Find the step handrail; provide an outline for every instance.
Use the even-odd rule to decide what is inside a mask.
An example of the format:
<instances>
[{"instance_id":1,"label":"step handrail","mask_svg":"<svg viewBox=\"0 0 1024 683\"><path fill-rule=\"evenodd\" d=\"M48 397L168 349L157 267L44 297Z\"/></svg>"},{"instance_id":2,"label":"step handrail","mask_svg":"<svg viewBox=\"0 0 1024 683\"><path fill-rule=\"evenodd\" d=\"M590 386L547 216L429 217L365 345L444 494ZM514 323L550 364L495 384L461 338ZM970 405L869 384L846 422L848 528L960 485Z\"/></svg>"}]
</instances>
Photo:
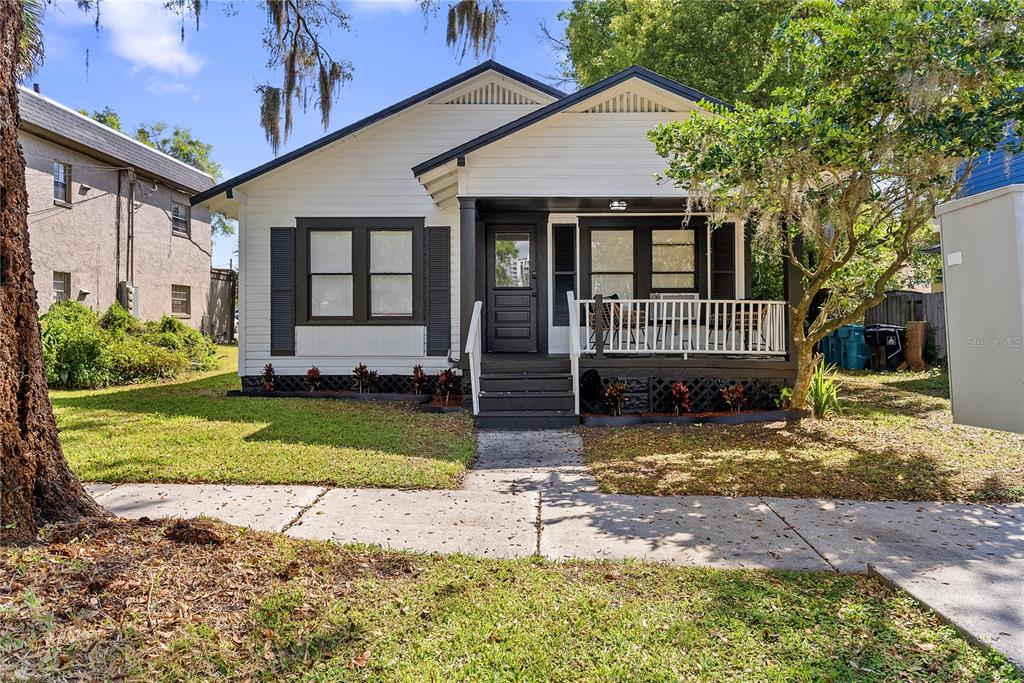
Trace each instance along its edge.
<instances>
[{"instance_id":1,"label":"step handrail","mask_svg":"<svg viewBox=\"0 0 1024 683\"><path fill-rule=\"evenodd\" d=\"M481 354L482 350L481 333L482 301L475 301L468 331L465 352L468 356L472 396L473 415L478 415L480 411L479 403L481 364Z\"/></svg>"},{"instance_id":2,"label":"step handrail","mask_svg":"<svg viewBox=\"0 0 1024 683\"><path fill-rule=\"evenodd\" d=\"M574 411L577 416L580 412L579 379L579 359L582 352L580 335L579 308L573 291L567 291L569 319L569 351L572 380L572 387L574 399Z\"/></svg>"}]
</instances>

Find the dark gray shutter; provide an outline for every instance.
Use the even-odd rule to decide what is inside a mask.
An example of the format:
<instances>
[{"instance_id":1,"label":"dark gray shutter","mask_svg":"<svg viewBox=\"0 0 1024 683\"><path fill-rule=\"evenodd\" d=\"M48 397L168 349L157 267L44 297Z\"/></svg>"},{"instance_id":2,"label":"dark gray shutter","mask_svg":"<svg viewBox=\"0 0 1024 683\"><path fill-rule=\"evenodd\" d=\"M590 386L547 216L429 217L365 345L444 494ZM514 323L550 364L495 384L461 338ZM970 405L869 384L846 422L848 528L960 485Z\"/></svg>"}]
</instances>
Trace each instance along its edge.
<instances>
[{"instance_id":1,"label":"dark gray shutter","mask_svg":"<svg viewBox=\"0 0 1024 683\"><path fill-rule=\"evenodd\" d=\"M436 356L448 354L451 344L451 305L450 227L426 227L425 232L425 285L426 339L427 355Z\"/></svg>"},{"instance_id":2,"label":"dark gray shutter","mask_svg":"<svg viewBox=\"0 0 1024 683\"><path fill-rule=\"evenodd\" d=\"M271 355L295 355L295 231L291 228L271 228L271 249L270 257L271 279L271 306L270 310L271 332Z\"/></svg>"},{"instance_id":3,"label":"dark gray shutter","mask_svg":"<svg viewBox=\"0 0 1024 683\"><path fill-rule=\"evenodd\" d=\"M569 326L569 313L566 293L575 289L575 265L576 261L575 246L575 236L576 226L571 224L554 225L552 229L553 245L554 284L552 321L554 327Z\"/></svg>"},{"instance_id":4,"label":"dark gray shutter","mask_svg":"<svg viewBox=\"0 0 1024 683\"><path fill-rule=\"evenodd\" d=\"M711 229L711 288L710 299L736 299L735 278L735 224L727 223Z\"/></svg>"}]
</instances>

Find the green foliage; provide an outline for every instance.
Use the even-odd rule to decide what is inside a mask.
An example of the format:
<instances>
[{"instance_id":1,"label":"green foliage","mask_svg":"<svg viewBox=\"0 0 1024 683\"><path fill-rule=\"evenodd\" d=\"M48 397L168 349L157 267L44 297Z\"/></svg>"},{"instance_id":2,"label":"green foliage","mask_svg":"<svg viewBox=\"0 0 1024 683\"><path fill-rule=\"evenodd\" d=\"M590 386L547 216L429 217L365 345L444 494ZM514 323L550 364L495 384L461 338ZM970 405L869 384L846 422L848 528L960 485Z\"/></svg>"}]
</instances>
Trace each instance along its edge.
<instances>
[{"instance_id":1,"label":"green foliage","mask_svg":"<svg viewBox=\"0 0 1024 683\"><path fill-rule=\"evenodd\" d=\"M114 334L137 334L141 332L143 328L139 320L121 306L118 302L114 302L99 320L99 325Z\"/></svg>"},{"instance_id":2,"label":"green foliage","mask_svg":"<svg viewBox=\"0 0 1024 683\"><path fill-rule=\"evenodd\" d=\"M808 395L808 403L815 417L821 419L842 414L842 410L838 396L838 384L835 378L836 370L836 365L826 365L822 358L815 367L811 380Z\"/></svg>"},{"instance_id":3,"label":"green foliage","mask_svg":"<svg viewBox=\"0 0 1024 683\"><path fill-rule=\"evenodd\" d=\"M791 406L793 394L793 391L791 387L783 387L780 391L778 396L775 401L776 406L784 410L788 410Z\"/></svg>"},{"instance_id":4,"label":"green foliage","mask_svg":"<svg viewBox=\"0 0 1024 683\"><path fill-rule=\"evenodd\" d=\"M174 378L191 369L210 369L215 363L215 348L210 340L176 320L167 318L159 322L142 324L116 303L101 317L80 302L64 301L54 304L41 320L44 359L47 381L51 387L93 388L132 383L148 380Z\"/></svg>"},{"instance_id":5,"label":"green foliage","mask_svg":"<svg viewBox=\"0 0 1024 683\"><path fill-rule=\"evenodd\" d=\"M784 19L794 3L790 0L761 0L757 2L733 0L574 0L572 6L559 14L560 19L567 22L564 39L555 41L566 50L562 65L563 76L585 87L634 64L646 67L727 102L763 102L773 87L788 80L788 74L777 72L751 90L747 88L758 80L770 51L770 40L777 24Z\"/></svg>"},{"instance_id":6,"label":"green foliage","mask_svg":"<svg viewBox=\"0 0 1024 683\"><path fill-rule=\"evenodd\" d=\"M222 177L221 166L211 158L212 145L204 143L193 135L189 128L159 122L154 124L142 124L137 127L134 137L141 142L211 175L216 181Z\"/></svg>"},{"instance_id":7,"label":"green foliage","mask_svg":"<svg viewBox=\"0 0 1024 683\"><path fill-rule=\"evenodd\" d=\"M111 128L119 132L124 132L122 126L119 116L110 106L106 106L102 111L94 111L91 115L86 109L79 109L78 112L83 115L91 118L95 121Z\"/></svg>"},{"instance_id":8,"label":"green foliage","mask_svg":"<svg viewBox=\"0 0 1024 683\"><path fill-rule=\"evenodd\" d=\"M1024 14L1023 0L995 0L969 3L956 0L880 0L853 3L807 0L799 4L773 37L762 84L783 74L793 79L773 89L766 105L739 104L734 110L708 105L717 115L661 125L649 136L668 163L667 176L715 214L716 222L737 215L753 222L756 242L782 241L790 265L801 272L805 291L791 313L796 347L804 359L810 347L834 329L858 319L866 309L880 301L889 282L906 267L932 223L935 205L956 196L965 179L956 170L979 150L994 148L1005 139L1006 122L1018 117L1024 102L1024 35L1017 27ZM815 321L808 319L813 299L824 288L832 289ZM798 385L794 403L803 405L804 386ZM797 245L802 241L813 258L805 259ZM1010 152L1020 151L1020 140L1010 143Z\"/></svg>"}]
</instances>

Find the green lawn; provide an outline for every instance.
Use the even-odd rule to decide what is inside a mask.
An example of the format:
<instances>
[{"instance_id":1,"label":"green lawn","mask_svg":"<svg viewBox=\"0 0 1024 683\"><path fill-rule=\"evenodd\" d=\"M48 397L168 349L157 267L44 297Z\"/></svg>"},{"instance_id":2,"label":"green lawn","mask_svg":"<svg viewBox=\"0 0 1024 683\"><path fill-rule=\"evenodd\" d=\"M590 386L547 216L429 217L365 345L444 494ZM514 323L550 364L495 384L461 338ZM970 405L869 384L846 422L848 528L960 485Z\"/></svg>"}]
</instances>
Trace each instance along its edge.
<instances>
[{"instance_id":1,"label":"green lawn","mask_svg":"<svg viewBox=\"0 0 1024 683\"><path fill-rule=\"evenodd\" d=\"M654 426L623 429L589 428L583 429L585 457L604 491L661 495L677 494L847 498L873 500L1024 501L1024 436L953 424L949 407L947 374L937 370L924 373L845 373L840 376L844 416L827 420L808 419L795 426L781 423L737 426Z\"/></svg>"},{"instance_id":2,"label":"green lawn","mask_svg":"<svg viewBox=\"0 0 1024 683\"><path fill-rule=\"evenodd\" d=\"M554 563L536 559L516 561L429 557L304 541L209 523L226 541L221 545L196 545L167 540L158 524L122 521L79 529L46 546L0 549L0 567L7 579L0 586L0 678L13 677L14 667L35 680L128 680L479 681L1017 681L1005 659L976 649L901 592L890 590L869 577L810 572L727 571L633 563Z\"/></svg>"},{"instance_id":3,"label":"green lawn","mask_svg":"<svg viewBox=\"0 0 1024 683\"><path fill-rule=\"evenodd\" d=\"M222 346L219 370L178 381L90 391L51 391L63 447L74 473L87 482L180 482L318 484L358 487L456 488L474 455L475 439L470 416L459 414L425 414L405 404L286 398L228 397L225 392L238 388L236 347Z\"/></svg>"}]
</instances>

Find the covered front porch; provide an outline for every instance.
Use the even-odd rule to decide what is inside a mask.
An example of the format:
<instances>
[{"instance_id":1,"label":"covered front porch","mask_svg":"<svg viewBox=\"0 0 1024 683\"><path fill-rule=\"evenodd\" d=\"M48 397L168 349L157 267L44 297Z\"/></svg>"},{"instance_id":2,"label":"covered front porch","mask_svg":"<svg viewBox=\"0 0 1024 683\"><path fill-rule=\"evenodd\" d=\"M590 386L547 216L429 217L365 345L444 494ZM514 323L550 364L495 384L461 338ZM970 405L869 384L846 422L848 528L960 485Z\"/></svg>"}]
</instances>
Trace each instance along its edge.
<instances>
[{"instance_id":1,"label":"covered front porch","mask_svg":"<svg viewBox=\"0 0 1024 683\"><path fill-rule=\"evenodd\" d=\"M460 275L461 349L465 349L476 303L480 303L481 353L531 353L594 356L652 356L698 362L704 355L785 358L789 354L787 300L798 294L799 279L788 272L777 300L754 299L751 282L751 251L745 228L736 221L713 227L705 214L686 213L681 198L465 198L460 198Z\"/></svg>"},{"instance_id":2,"label":"covered front porch","mask_svg":"<svg viewBox=\"0 0 1024 683\"><path fill-rule=\"evenodd\" d=\"M579 415L581 376L593 369L602 381L624 376L641 385L661 377L662 383L686 378L712 380L769 380L778 387L791 381L794 367L790 357L787 298L797 294L795 273L788 273L778 300L757 300L751 296L751 251L743 225L736 220L713 228L705 214L686 213L680 198L464 198L460 198L460 301L462 337L461 365L471 382L475 411L481 394L487 394L488 376L501 377L501 394L511 392L507 379L522 378L522 389L544 386L564 371L574 400L564 408ZM513 396L509 406L528 405L550 396Z\"/></svg>"}]
</instances>

